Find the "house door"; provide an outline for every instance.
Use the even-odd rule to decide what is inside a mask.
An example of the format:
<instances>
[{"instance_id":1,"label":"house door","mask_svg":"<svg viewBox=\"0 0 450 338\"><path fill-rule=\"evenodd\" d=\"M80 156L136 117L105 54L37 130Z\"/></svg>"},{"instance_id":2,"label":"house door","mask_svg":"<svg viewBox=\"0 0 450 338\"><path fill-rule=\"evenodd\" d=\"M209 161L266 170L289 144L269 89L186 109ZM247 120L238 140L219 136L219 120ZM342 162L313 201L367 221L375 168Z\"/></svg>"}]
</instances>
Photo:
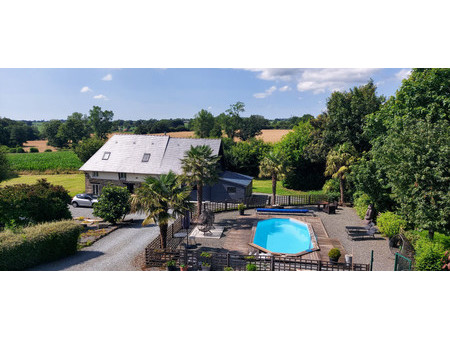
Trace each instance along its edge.
<instances>
[{"instance_id":1,"label":"house door","mask_svg":"<svg viewBox=\"0 0 450 338\"><path fill-rule=\"evenodd\" d=\"M126 185L129 192L132 194L134 193L134 184L127 183Z\"/></svg>"}]
</instances>

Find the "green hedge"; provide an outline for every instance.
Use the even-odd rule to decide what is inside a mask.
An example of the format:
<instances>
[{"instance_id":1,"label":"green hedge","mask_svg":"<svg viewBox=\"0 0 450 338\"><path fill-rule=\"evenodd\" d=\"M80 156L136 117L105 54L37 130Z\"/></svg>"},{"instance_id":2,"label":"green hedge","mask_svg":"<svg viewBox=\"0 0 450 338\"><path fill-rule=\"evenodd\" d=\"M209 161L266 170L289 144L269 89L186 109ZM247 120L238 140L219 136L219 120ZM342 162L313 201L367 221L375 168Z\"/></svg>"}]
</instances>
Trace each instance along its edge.
<instances>
[{"instance_id":1,"label":"green hedge","mask_svg":"<svg viewBox=\"0 0 450 338\"><path fill-rule=\"evenodd\" d=\"M364 219L368 206L371 202L369 197L366 193L356 192L353 197L354 199L354 207L358 216L362 219Z\"/></svg>"},{"instance_id":2,"label":"green hedge","mask_svg":"<svg viewBox=\"0 0 450 338\"><path fill-rule=\"evenodd\" d=\"M379 230L388 237L390 238L400 233L400 229L404 229L406 226L406 221L400 216L392 212L386 212L380 214L377 219L377 225Z\"/></svg>"},{"instance_id":3,"label":"green hedge","mask_svg":"<svg viewBox=\"0 0 450 338\"><path fill-rule=\"evenodd\" d=\"M22 270L44 263L56 260L67 256L73 254L77 251L77 244L82 228L81 226L73 221L61 221L59 222L45 223L23 228L15 231L7 230L0 232L0 270Z\"/></svg>"},{"instance_id":4,"label":"green hedge","mask_svg":"<svg viewBox=\"0 0 450 338\"><path fill-rule=\"evenodd\" d=\"M415 270L424 271L442 271L442 264L441 260L445 253L445 248L441 243L437 242L430 241L429 239L420 238L416 243L415 248L416 252L415 259Z\"/></svg>"}]
</instances>

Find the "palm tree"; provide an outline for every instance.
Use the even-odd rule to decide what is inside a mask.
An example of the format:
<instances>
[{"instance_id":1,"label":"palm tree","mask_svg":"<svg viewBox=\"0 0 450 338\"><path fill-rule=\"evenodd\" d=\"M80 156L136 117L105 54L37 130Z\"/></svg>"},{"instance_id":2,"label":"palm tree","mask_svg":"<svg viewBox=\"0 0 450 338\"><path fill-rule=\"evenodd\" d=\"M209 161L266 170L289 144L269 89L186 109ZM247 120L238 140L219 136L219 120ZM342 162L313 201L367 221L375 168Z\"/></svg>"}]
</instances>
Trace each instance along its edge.
<instances>
[{"instance_id":1,"label":"palm tree","mask_svg":"<svg viewBox=\"0 0 450 338\"><path fill-rule=\"evenodd\" d=\"M203 186L213 184L218 181L219 175L219 164L220 156L212 155L212 149L207 145L202 145L194 147L192 145L190 149L186 152L185 157L181 160L183 173L183 181L190 186L196 185L197 189L197 216L201 215L201 211L203 196Z\"/></svg>"},{"instance_id":2,"label":"palm tree","mask_svg":"<svg viewBox=\"0 0 450 338\"><path fill-rule=\"evenodd\" d=\"M332 178L339 178L340 182L340 204L343 205L344 201L344 183L346 176L350 169L350 165L356 160L354 155L355 151L354 147L348 144L349 143L345 143L341 145L336 149L331 149L327 156L325 175L328 176L332 175Z\"/></svg>"},{"instance_id":3,"label":"palm tree","mask_svg":"<svg viewBox=\"0 0 450 338\"><path fill-rule=\"evenodd\" d=\"M279 153L271 151L264 157L260 164L260 172L259 177L271 177L272 181L272 204L276 204L276 187L277 181L283 177L285 172L285 165L283 160Z\"/></svg>"},{"instance_id":4,"label":"palm tree","mask_svg":"<svg viewBox=\"0 0 450 338\"><path fill-rule=\"evenodd\" d=\"M160 231L161 248L166 249L166 242L168 225L170 220L184 214L192 205L189 203L190 189L181 183L180 178L171 170L168 174L163 174L158 177L148 177L142 185L137 189L131 200L131 206L132 212L144 211L148 215L143 222L144 225L154 222L158 224Z\"/></svg>"}]
</instances>

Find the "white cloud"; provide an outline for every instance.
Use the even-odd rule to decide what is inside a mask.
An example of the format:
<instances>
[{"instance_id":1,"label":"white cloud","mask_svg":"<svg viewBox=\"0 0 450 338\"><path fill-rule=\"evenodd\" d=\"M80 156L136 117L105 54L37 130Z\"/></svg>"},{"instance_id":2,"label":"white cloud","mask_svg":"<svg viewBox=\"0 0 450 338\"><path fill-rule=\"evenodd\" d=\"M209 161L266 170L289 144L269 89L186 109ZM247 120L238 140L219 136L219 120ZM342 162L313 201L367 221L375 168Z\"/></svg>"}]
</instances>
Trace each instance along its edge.
<instances>
[{"instance_id":1,"label":"white cloud","mask_svg":"<svg viewBox=\"0 0 450 338\"><path fill-rule=\"evenodd\" d=\"M105 95L101 94L97 95L96 95L92 98L97 99L99 99L108 100L108 99Z\"/></svg>"},{"instance_id":2,"label":"white cloud","mask_svg":"<svg viewBox=\"0 0 450 338\"><path fill-rule=\"evenodd\" d=\"M92 92L92 91L88 86L84 86L80 91L81 93Z\"/></svg>"},{"instance_id":3,"label":"white cloud","mask_svg":"<svg viewBox=\"0 0 450 338\"><path fill-rule=\"evenodd\" d=\"M311 91L315 94L321 93L327 90L332 91L341 90L345 90L356 84L362 84L368 81L372 74L376 72L376 69L371 69L367 68L361 69L357 68L333 69L324 68L326 69L308 69L303 72L297 83L297 90L301 92L306 91Z\"/></svg>"},{"instance_id":4,"label":"white cloud","mask_svg":"<svg viewBox=\"0 0 450 338\"><path fill-rule=\"evenodd\" d=\"M108 74L101 79L104 81L112 81L112 74Z\"/></svg>"},{"instance_id":5,"label":"white cloud","mask_svg":"<svg viewBox=\"0 0 450 338\"><path fill-rule=\"evenodd\" d=\"M321 93L326 91L345 90L355 85L366 83L370 78L379 69L365 68L311 68L307 69L277 68L261 68L257 69L246 69L253 72L258 72L258 78L265 80L288 82L295 82L298 92L311 91L315 94ZM285 88L286 86L279 88Z\"/></svg>"},{"instance_id":6,"label":"white cloud","mask_svg":"<svg viewBox=\"0 0 450 338\"><path fill-rule=\"evenodd\" d=\"M411 69L403 69L401 70L395 74L396 78L400 80L402 80L409 77L412 71Z\"/></svg>"},{"instance_id":7,"label":"white cloud","mask_svg":"<svg viewBox=\"0 0 450 338\"><path fill-rule=\"evenodd\" d=\"M280 88L279 87L279 91L283 92L287 91L291 91L292 90L290 86L286 85L284 86Z\"/></svg>"},{"instance_id":8,"label":"white cloud","mask_svg":"<svg viewBox=\"0 0 450 338\"><path fill-rule=\"evenodd\" d=\"M253 96L256 98L264 98L271 95L277 88L276 86L272 86L263 93L255 93Z\"/></svg>"}]
</instances>

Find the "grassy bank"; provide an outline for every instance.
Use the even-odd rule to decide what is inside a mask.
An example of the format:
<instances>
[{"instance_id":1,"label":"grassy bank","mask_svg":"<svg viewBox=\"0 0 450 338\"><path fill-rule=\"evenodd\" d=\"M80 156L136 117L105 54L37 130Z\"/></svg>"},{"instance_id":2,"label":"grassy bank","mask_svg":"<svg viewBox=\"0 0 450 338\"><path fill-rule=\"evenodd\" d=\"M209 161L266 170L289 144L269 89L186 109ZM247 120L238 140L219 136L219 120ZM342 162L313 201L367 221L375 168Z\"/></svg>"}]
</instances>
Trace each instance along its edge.
<instances>
[{"instance_id":1,"label":"grassy bank","mask_svg":"<svg viewBox=\"0 0 450 338\"><path fill-rule=\"evenodd\" d=\"M84 192L85 188L85 183L84 174L56 174L54 175L20 175L19 177L4 181L0 183L0 187L8 185L19 184L31 184L35 183L39 179L45 178L52 184L56 185L60 185L67 189L71 196Z\"/></svg>"},{"instance_id":2,"label":"grassy bank","mask_svg":"<svg viewBox=\"0 0 450 338\"><path fill-rule=\"evenodd\" d=\"M50 172L55 173L65 173L78 170L83 164L73 151L59 151L57 152L29 153L19 153L7 154L12 170L20 173L27 172L39 172L46 173Z\"/></svg>"},{"instance_id":3,"label":"grassy bank","mask_svg":"<svg viewBox=\"0 0 450 338\"><path fill-rule=\"evenodd\" d=\"M270 180L264 180L254 179L253 182L253 193L259 193L272 194L272 181ZM281 182L279 180L277 183L277 195L291 195L318 194L322 194L324 193L320 190L310 191L300 191L288 189L283 187Z\"/></svg>"}]
</instances>

